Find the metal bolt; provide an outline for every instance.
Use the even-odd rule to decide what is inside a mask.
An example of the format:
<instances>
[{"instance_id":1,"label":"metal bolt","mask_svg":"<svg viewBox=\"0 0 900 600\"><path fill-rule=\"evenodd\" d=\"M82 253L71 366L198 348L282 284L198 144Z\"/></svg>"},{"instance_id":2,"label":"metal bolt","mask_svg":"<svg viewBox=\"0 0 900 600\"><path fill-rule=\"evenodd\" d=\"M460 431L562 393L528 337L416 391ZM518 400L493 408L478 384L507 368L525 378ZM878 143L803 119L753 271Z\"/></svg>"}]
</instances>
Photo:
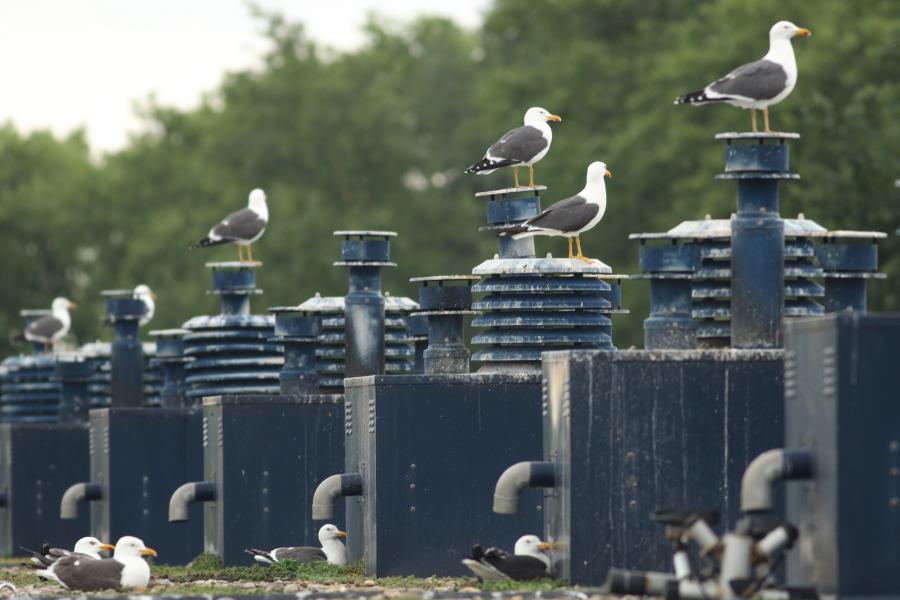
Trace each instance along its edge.
<instances>
[{"instance_id":1,"label":"metal bolt","mask_svg":"<svg viewBox=\"0 0 900 600\"><path fill-rule=\"evenodd\" d=\"M410 506L409 510L411 511L409 512L414 512L416 511L416 507L414 506Z\"/></svg>"},{"instance_id":2,"label":"metal bolt","mask_svg":"<svg viewBox=\"0 0 900 600\"><path fill-rule=\"evenodd\" d=\"M629 509L629 510L633 511L636 511L638 506L637 502L634 500L630 500L628 505Z\"/></svg>"},{"instance_id":3,"label":"metal bolt","mask_svg":"<svg viewBox=\"0 0 900 600\"><path fill-rule=\"evenodd\" d=\"M414 491L416 489L416 485L414 484L410 484L409 487L410 491Z\"/></svg>"},{"instance_id":4,"label":"metal bolt","mask_svg":"<svg viewBox=\"0 0 900 600\"><path fill-rule=\"evenodd\" d=\"M411 463L409 468L411 469L409 470L415 470L416 466L415 463Z\"/></svg>"},{"instance_id":5,"label":"metal bolt","mask_svg":"<svg viewBox=\"0 0 900 600\"><path fill-rule=\"evenodd\" d=\"M889 450L893 452L897 452L900 447L900 442L896 441L897 440L892 440L889 444Z\"/></svg>"},{"instance_id":6,"label":"metal bolt","mask_svg":"<svg viewBox=\"0 0 900 600\"><path fill-rule=\"evenodd\" d=\"M900 503L900 498L896 497L892 497L889 502L889 506L892 508L896 508Z\"/></svg>"}]
</instances>

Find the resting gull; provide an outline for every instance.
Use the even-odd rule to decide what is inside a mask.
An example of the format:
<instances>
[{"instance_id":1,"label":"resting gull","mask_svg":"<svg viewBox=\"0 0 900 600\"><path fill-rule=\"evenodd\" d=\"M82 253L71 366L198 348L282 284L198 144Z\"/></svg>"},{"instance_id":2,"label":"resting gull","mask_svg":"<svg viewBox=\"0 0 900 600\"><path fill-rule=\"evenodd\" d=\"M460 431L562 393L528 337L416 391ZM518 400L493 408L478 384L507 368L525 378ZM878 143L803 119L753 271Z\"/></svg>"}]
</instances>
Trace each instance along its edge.
<instances>
[{"instance_id":1,"label":"resting gull","mask_svg":"<svg viewBox=\"0 0 900 600\"><path fill-rule=\"evenodd\" d=\"M544 108L532 107L525 113L523 126L511 130L506 133L487 150L483 158L466 169L466 173L488 174L501 167L513 167L515 187L520 187L518 177L518 168L523 165L529 168L529 186L535 186L533 164L541 160L548 152L552 139L552 131L547 121L561 121L561 117L550 113Z\"/></svg>"},{"instance_id":2,"label":"resting gull","mask_svg":"<svg viewBox=\"0 0 900 600\"><path fill-rule=\"evenodd\" d=\"M40 553L22 548L32 555L28 563L24 564L33 568L46 568L61 558L75 554L90 558L97 559L101 558L100 552L104 550L111 551L115 549L113 545L103 543L95 537L88 536L79 539L75 544L72 551L61 548L52 547L48 544L43 544Z\"/></svg>"},{"instance_id":3,"label":"resting gull","mask_svg":"<svg viewBox=\"0 0 900 600\"><path fill-rule=\"evenodd\" d=\"M788 21L780 21L770 28L769 37L770 44L768 53L760 60L741 66L702 89L685 95L676 99L675 104L691 104L698 105L715 102L725 102L734 106L751 110L752 131L757 133L756 110L762 110L764 117L764 132L770 132L768 108L786 98L793 90L797 82L798 72L791 39L797 35L808 37L812 33L807 29L799 27Z\"/></svg>"},{"instance_id":4,"label":"resting gull","mask_svg":"<svg viewBox=\"0 0 900 600\"><path fill-rule=\"evenodd\" d=\"M74 303L63 297L58 297L53 300L51 307L51 314L42 317L30 323L24 330L24 336L27 341L42 343L47 350L52 344L61 339L67 334L71 326L71 318L68 310L78 307Z\"/></svg>"},{"instance_id":5,"label":"resting gull","mask_svg":"<svg viewBox=\"0 0 900 600\"><path fill-rule=\"evenodd\" d=\"M536 535L525 535L518 539L514 548L514 554L510 555L503 551L494 547L484 550L477 544L472 548L472 557L463 559L463 564L471 570L481 581L495 581L509 579L519 581L552 577L549 572L550 560L547 551L551 549L554 545L541 541Z\"/></svg>"},{"instance_id":6,"label":"resting gull","mask_svg":"<svg viewBox=\"0 0 900 600\"><path fill-rule=\"evenodd\" d=\"M259 239L264 233L269 217L265 192L260 189L255 189L250 192L248 206L229 215L211 229L206 237L193 244L191 248L205 247L229 243L238 245L239 261L244 262L242 247L247 247L248 261L253 261L251 245Z\"/></svg>"},{"instance_id":7,"label":"resting gull","mask_svg":"<svg viewBox=\"0 0 900 600\"><path fill-rule=\"evenodd\" d=\"M61 558L45 569L36 573L41 576L56 581L68 589L86 591L108 589L120 590L126 588L146 588L150 578L150 568L143 556L157 556L154 550L145 546L142 540L131 536L124 536L117 541L112 559L95 560L74 554Z\"/></svg>"},{"instance_id":8,"label":"resting gull","mask_svg":"<svg viewBox=\"0 0 900 600\"><path fill-rule=\"evenodd\" d=\"M578 194L555 203L536 216L510 229L506 234L512 234L514 239L538 235L555 236L566 236L568 243L568 258L576 258L591 264L592 259L583 256L580 234L593 228L603 217L606 209L607 197L604 176L612 176L604 162L596 161L588 165L585 186ZM577 255L573 255L572 241L574 237L577 247Z\"/></svg>"},{"instance_id":9,"label":"resting gull","mask_svg":"<svg viewBox=\"0 0 900 600\"><path fill-rule=\"evenodd\" d=\"M339 530L334 524L326 524L319 529L318 538L321 544L321 548L308 546L294 547L282 547L267 551L255 549L248 549L244 551L251 555L255 560L264 564L272 564L288 560L300 562L326 561L331 564L341 566L346 565L348 561L346 548L339 538L346 538L346 533Z\"/></svg>"},{"instance_id":10,"label":"resting gull","mask_svg":"<svg viewBox=\"0 0 900 600\"><path fill-rule=\"evenodd\" d=\"M141 300L145 306L145 310L139 321L139 326L143 326L147 324L153 319L155 312L155 303L157 296L146 284L140 284L134 288L133 292L135 299Z\"/></svg>"}]
</instances>

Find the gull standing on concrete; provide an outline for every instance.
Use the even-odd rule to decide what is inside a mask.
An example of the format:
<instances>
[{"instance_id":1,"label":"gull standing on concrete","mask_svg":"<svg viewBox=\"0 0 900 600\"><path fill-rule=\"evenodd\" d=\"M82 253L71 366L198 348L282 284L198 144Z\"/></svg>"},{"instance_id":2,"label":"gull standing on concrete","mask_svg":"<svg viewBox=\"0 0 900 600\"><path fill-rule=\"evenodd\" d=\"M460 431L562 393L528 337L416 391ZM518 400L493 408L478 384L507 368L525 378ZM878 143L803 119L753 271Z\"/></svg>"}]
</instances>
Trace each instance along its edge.
<instances>
[{"instance_id":1,"label":"gull standing on concrete","mask_svg":"<svg viewBox=\"0 0 900 600\"><path fill-rule=\"evenodd\" d=\"M58 560L44 570L36 572L39 576L56 581L68 589L85 591L109 589L119 590L128 588L145 589L150 580L150 568L143 556L157 556L154 550L145 546L142 540L131 536L124 536L117 541L112 559L96 560L73 554Z\"/></svg>"},{"instance_id":2,"label":"gull standing on concrete","mask_svg":"<svg viewBox=\"0 0 900 600\"><path fill-rule=\"evenodd\" d=\"M233 243L238 246L239 262L245 262L242 249L246 246L248 254L248 261L253 262L251 245L263 235L269 219L269 214L266 199L266 195L262 189L254 189L249 196L248 206L227 216L210 230L207 236L190 246L192 248L205 247L229 243Z\"/></svg>"},{"instance_id":3,"label":"gull standing on concrete","mask_svg":"<svg viewBox=\"0 0 900 600\"><path fill-rule=\"evenodd\" d=\"M529 185L535 187L533 165L546 155L552 141L552 131L548 123L550 121L561 121L561 117L550 113L546 109L539 107L532 107L525 113L523 126L511 130L506 133L487 150L483 158L466 169L466 173L488 174L501 167L513 167L515 187L519 187L518 170L519 166L527 166L529 171Z\"/></svg>"},{"instance_id":4,"label":"gull standing on concrete","mask_svg":"<svg viewBox=\"0 0 900 600\"><path fill-rule=\"evenodd\" d=\"M513 239L541 235L566 237L568 242L568 258L577 258L590 264L593 260L583 255L580 238L580 234L593 228L603 217L606 209L607 197L604 176L612 176L604 162L596 161L588 165L585 186L578 194L555 203L536 216L513 228ZM572 241L574 237L577 245L577 255L573 255Z\"/></svg>"},{"instance_id":5,"label":"gull standing on concrete","mask_svg":"<svg viewBox=\"0 0 900 600\"><path fill-rule=\"evenodd\" d=\"M514 554L510 555L498 548L491 548L484 550L477 544L472 548L472 557L463 559L463 564L471 570L481 581L495 581L509 579L520 581L534 579L547 578L551 576L549 571L550 561L547 551L551 549L554 545L541 541L536 535L525 535L518 539L514 548Z\"/></svg>"},{"instance_id":6,"label":"gull standing on concrete","mask_svg":"<svg viewBox=\"0 0 900 600\"><path fill-rule=\"evenodd\" d=\"M157 298L156 294L145 284L140 284L134 288L133 293L135 298L142 301L145 306L145 310L139 321L139 326L143 326L147 324L153 319L155 312L155 301Z\"/></svg>"},{"instance_id":7,"label":"gull standing on concrete","mask_svg":"<svg viewBox=\"0 0 900 600\"><path fill-rule=\"evenodd\" d=\"M52 303L51 308L51 314L42 317L29 324L24 331L24 336L27 341L42 343L46 350L56 342L66 336L70 329L71 325L70 309L74 309L78 306L64 297L56 297Z\"/></svg>"},{"instance_id":8,"label":"gull standing on concrete","mask_svg":"<svg viewBox=\"0 0 900 600\"><path fill-rule=\"evenodd\" d=\"M798 35L805 37L811 36L811 32L807 29L799 27L788 21L778 21L769 31L769 51L762 59L739 67L702 89L677 98L674 103L699 105L716 102L723 102L742 108L751 110L752 131L757 133L756 110L762 110L764 117L764 132L770 132L768 108L786 98L793 90L797 81L798 71L791 39Z\"/></svg>"},{"instance_id":9,"label":"gull standing on concrete","mask_svg":"<svg viewBox=\"0 0 900 600\"><path fill-rule=\"evenodd\" d=\"M255 549L248 549L244 551L253 556L254 560L269 565L288 560L300 562L326 561L332 565L345 566L348 560L345 545L339 540L346 538L346 533L339 530L334 524L326 524L319 529L318 538L321 544L321 548L308 546L294 547L282 547L267 551Z\"/></svg>"}]
</instances>

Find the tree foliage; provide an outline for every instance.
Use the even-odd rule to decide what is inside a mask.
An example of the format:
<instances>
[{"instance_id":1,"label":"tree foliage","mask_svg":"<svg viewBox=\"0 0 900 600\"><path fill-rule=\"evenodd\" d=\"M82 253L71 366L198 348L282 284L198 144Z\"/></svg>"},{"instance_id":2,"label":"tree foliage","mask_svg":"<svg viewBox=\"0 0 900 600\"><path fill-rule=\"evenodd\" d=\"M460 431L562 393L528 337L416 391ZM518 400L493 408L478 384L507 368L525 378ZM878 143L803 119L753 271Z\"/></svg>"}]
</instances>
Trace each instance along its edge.
<instances>
[{"instance_id":1,"label":"tree foliage","mask_svg":"<svg viewBox=\"0 0 900 600\"><path fill-rule=\"evenodd\" d=\"M339 229L390 229L400 232L392 251L399 268L386 274L386 289L395 294L414 295L409 276L464 273L495 252L495 241L479 231L485 209L471 194L510 183L509 172L477 177L461 173L500 133L519 124L526 108L537 104L564 117L555 127L554 148L535 170L549 202L580 190L588 162L604 159L612 169L607 217L585 240L586 251L623 273L636 272L637 248L628 233L665 230L686 219L729 216L734 206L734 184L712 180L722 167L722 147L711 138L716 131L747 129L749 114L730 107L674 107L672 99L765 52L769 26L784 18L814 30L814 37L794 42L801 76L793 96L771 111L774 128L801 132L803 138L793 146L792 164L803 180L783 186L782 215L802 213L829 228L893 230L900 224L900 200L892 182L900 176L900 7L895 0L825 1L810 3L662 0L558 0L543 2L497 0L479 31L465 31L444 18L422 18L402 28L371 19L366 27L368 42L356 52L336 53L307 39L300 24L257 10L270 45L258 68L229 73L195 110L176 110L150 101L141 109L147 128L124 149L94 163L81 133L57 140L45 133L21 134L10 125L0 128L0 230L6 246L0 326L16 328L18 308L46 306L54 295L65 294L88 308L76 314L74 332L81 342L101 335L99 289L149 283L160 295L154 326L176 326L192 315L214 311L203 262L234 257L233 248L188 252L186 247L226 213L244 204L251 187L265 188L273 221L254 253L266 263L259 280L266 292L254 308L296 303L315 293L344 294L347 274L331 265L339 249L330 232ZM881 311L898 305L900 264L895 238L882 245L882 265L890 279L871 285L870 306ZM641 324L647 313L647 287L629 282L624 299L633 314L616 320L617 345L641 344ZM565 251L560 240L538 240L539 253Z\"/></svg>"}]
</instances>

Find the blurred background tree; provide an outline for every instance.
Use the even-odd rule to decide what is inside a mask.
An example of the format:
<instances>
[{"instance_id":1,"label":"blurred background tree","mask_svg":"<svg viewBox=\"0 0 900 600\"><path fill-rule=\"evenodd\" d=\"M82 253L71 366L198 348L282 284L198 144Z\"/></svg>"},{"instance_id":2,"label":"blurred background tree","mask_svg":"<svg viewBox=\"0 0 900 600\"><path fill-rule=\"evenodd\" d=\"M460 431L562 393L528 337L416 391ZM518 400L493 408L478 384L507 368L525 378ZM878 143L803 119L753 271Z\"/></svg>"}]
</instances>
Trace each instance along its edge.
<instances>
[{"instance_id":1,"label":"blurred background tree","mask_svg":"<svg viewBox=\"0 0 900 600\"><path fill-rule=\"evenodd\" d=\"M526 108L537 104L564 117L555 127L554 148L536 169L547 203L581 190L587 163L604 159L612 170L607 217L585 239L586 252L624 273L636 272L637 246L626 238L632 232L665 230L688 218L728 217L734 208L734 185L712 180L722 167L722 146L711 138L716 131L747 129L749 114L730 107L674 107L671 100L766 52L768 28L785 18L813 30L815 37L794 41L801 76L793 96L772 110L773 127L803 133L793 148L793 167L804 179L783 186L782 216L801 213L827 227L894 231L900 224L900 94L900 4L893 0L821 0L815 3L661 0L556 0L552 2L496 1L479 31L465 31L446 19L424 18L400 28L372 18L367 27L368 43L353 53L335 53L308 40L300 24L254 8L271 44L261 68L228 74L194 111L175 110L148 99L140 109L147 127L125 149L93 163L82 133L61 140L44 133L22 134L10 125L0 128L0 228L7 262L0 272L0 328L17 329L19 307L46 307L54 295L66 294L84 307L75 316L73 330L79 343L110 335L101 330L99 289L147 283L160 295L154 327L177 326L192 315L213 312L204 261L234 258L233 247L191 252L185 248L225 214L245 204L250 188L266 189L273 221L253 254L267 264L258 277L267 294L255 302L255 309L300 302L317 291L330 296L345 293L345 273L331 266L339 251L333 229L390 229L400 232L392 251L399 268L386 273L386 289L397 295L415 295L409 276L466 272L496 251L494 240L476 231L483 222L483 206L472 193L509 184L509 172L476 178L462 173L499 134L519 124ZM881 262L890 279L870 286L872 310L896 309L900 296L900 246L893 237L882 245ZM617 346L640 345L648 301L645 284L626 283L625 302L633 314L615 320ZM538 252L563 253L563 241L538 239Z\"/></svg>"}]
</instances>

